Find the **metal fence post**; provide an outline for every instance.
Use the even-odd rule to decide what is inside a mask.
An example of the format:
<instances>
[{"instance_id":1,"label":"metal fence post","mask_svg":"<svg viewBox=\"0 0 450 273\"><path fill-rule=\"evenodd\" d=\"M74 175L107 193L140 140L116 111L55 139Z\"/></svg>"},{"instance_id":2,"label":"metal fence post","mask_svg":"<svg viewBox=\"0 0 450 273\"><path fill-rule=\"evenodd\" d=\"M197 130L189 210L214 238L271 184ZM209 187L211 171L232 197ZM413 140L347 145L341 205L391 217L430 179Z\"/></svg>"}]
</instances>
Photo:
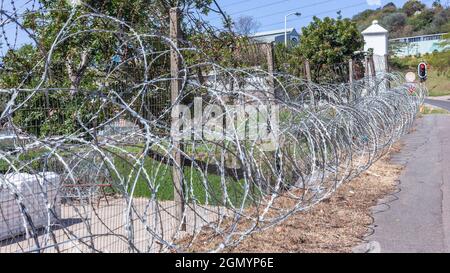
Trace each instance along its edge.
<instances>
[{"instance_id":1,"label":"metal fence post","mask_svg":"<svg viewBox=\"0 0 450 273\"><path fill-rule=\"evenodd\" d=\"M353 101L354 97L353 91L354 92L353 86L354 78L353 65L353 61L351 58L349 61L349 80L350 88L349 101Z\"/></svg>"},{"instance_id":2,"label":"metal fence post","mask_svg":"<svg viewBox=\"0 0 450 273\"><path fill-rule=\"evenodd\" d=\"M172 172L174 188L174 200L176 207L176 211L175 216L180 225L182 231L186 230L186 222L183 218L185 208L184 191L184 179L182 162L181 157L181 144L179 140L175 139L173 135L171 135L173 148L172 154L173 160ZM171 126L173 130L178 125L179 113L173 110L181 91L180 69L180 58L177 52L174 48L171 48L170 60L171 80L171 99L172 109ZM179 40L181 37L180 18L180 12L179 8L170 8L170 37L175 46L178 46Z\"/></svg>"}]
</instances>

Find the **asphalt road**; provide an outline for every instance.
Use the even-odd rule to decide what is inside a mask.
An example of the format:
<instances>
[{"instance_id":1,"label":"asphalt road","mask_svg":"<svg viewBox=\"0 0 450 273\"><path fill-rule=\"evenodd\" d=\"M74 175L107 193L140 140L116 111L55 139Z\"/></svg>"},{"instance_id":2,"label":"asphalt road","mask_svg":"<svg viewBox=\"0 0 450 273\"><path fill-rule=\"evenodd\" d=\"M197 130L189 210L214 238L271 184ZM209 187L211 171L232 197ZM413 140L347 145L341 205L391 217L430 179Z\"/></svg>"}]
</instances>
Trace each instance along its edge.
<instances>
[{"instance_id":1,"label":"asphalt road","mask_svg":"<svg viewBox=\"0 0 450 273\"><path fill-rule=\"evenodd\" d=\"M426 98L425 103L430 104L434 106L442 108L447 110L450 111L450 100L441 100L427 99Z\"/></svg>"},{"instance_id":2,"label":"asphalt road","mask_svg":"<svg viewBox=\"0 0 450 273\"><path fill-rule=\"evenodd\" d=\"M374 234L366 239L379 246L380 252L450 252L450 115L432 115L419 118L416 122L416 127L414 131L403 139L405 145L401 152L392 158L393 163L404 164L405 168L400 177L399 193L381 200L379 205L374 210ZM440 106L450 107L450 102L432 102L433 105Z\"/></svg>"}]
</instances>

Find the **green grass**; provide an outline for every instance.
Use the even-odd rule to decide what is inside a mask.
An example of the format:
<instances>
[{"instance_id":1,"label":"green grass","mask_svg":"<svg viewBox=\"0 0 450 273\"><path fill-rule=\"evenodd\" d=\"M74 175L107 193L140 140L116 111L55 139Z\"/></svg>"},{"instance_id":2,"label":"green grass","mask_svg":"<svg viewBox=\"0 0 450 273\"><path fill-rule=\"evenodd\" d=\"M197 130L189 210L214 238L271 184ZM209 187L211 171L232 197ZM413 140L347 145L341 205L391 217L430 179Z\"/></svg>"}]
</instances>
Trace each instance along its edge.
<instances>
[{"instance_id":1,"label":"green grass","mask_svg":"<svg viewBox=\"0 0 450 273\"><path fill-rule=\"evenodd\" d=\"M121 177L128 181L128 192L131 193L131 188L136 180L133 193L133 197L140 197L151 198L156 193L157 200L174 200L174 188L172 176L172 167L168 165L163 164L148 157L144 160L144 167L147 172L149 179L147 179L145 174L141 172L137 175L130 162L122 157L117 156L114 163ZM208 174L204 178L202 172L197 169L187 165L183 170L186 187L188 190L187 196L190 202L195 198L196 202L200 204L223 205L223 198L224 190L223 190L220 176L213 174ZM244 197L244 180L237 181L230 178L226 178L225 183L229 200L233 205L238 206L242 204ZM262 194L253 192L246 202L247 206L253 198L258 199ZM116 175L112 180L119 181Z\"/></svg>"},{"instance_id":2,"label":"green grass","mask_svg":"<svg viewBox=\"0 0 450 273\"><path fill-rule=\"evenodd\" d=\"M147 156L144 161L144 168L148 175L148 180L143 172L137 174L136 170L133 166L134 161L129 159L126 155L114 151L114 165L127 186L128 193L131 193L131 187L135 184L133 195L135 197L152 198L155 193L158 200L174 200L174 187L172 177L172 167L164 164ZM208 174L203 178L201 171L190 166L186 166L183 171L186 184L188 202L192 202L195 199L198 204L223 205L223 190L220 176L213 174ZM51 171L51 169L47 169L43 161L47 156L47 152L42 150L30 150L25 153L20 155L18 160L13 161L12 164L19 168L26 163L28 167L21 169L22 172L43 171ZM236 206L240 206L244 199L245 185L243 179L238 181L227 176L225 179L226 190L229 198L229 202ZM125 191L117 174L113 172L111 179L117 193ZM5 160L0 160L0 173L12 172L13 170ZM125 147L126 153L131 153L136 156L142 151L142 147ZM246 205L249 205L253 199L258 199L263 195L255 190L246 200Z\"/></svg>"},{"instance_id":3,"label":"green grass","mask_svg":"<svg viewBox=\"0 0 450 273\"><path fill-rule=\"evenodd\" d=\"M450 95L450 75L440 75L435 71L430 71L429 74L428 81L427 79L426 85L429 91L429 96L434 97Z\"/></svg>"},{"instance_id":4,"label":"green grass","mask_svg":"<svg viewBox=\"0 0 450 273\"><path fill-rule=\"evenodd\" d=\"M424 61L432 67L428 71L428 78L426 82L426 85L429 91L429 96L433 97L450 95L450 67L444 62L448 62L450 52L442 52L440 53L426 54L420 57L413 56L400 58L398 57L392 57L390 61L391 66L394 70L405 74L409 72L417 73L417 67L420 62Z\"/></svg>"},{"instance_id":5,"label":"green grass","mask_svg":"<svg viewBox=\"0 0 450 273\"><path fill-rule=\"evenodd\" d=\"M23 167L23 162L28 162L27 167L26 167L21 170L22 172L28 170L26 169L33 170L40 169L43 163L40 159L45 153L43 150L29 150L24 153L20 154L18 158L12 157L8 158L11 163L9 163L4 159L0 159L0 174L5 173L9 171L14 171L11 167L11 165L17 168L19 168Z\"/></svg>"}]
</instances>

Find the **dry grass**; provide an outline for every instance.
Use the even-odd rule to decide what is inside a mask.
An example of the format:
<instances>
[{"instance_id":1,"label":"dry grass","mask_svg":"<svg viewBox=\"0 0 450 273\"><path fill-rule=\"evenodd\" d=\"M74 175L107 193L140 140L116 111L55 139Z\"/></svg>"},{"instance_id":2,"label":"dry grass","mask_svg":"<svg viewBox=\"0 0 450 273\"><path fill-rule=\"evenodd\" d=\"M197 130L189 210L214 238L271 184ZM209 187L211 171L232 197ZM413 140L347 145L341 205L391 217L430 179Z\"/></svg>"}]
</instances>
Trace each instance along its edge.
<instances>
[{"instance_id":1,"label":"dry grass","mask_svg":"<svg viewBox=\"0 0 450 273\"><path fill-rule=\"evenodd\" d=\"M295 214L282 224L263 232L254 234L237 247L227 251L238 252L313 252L317 253L326 252L351 252L352 248L362 243L362 238L368 233L368 226L372 224L371 209L379 199L395 190L396 181L403 167L389 163L389 155L376 162L367 172L339 188L335 194L308 212ZM400 148L400 144L396 144L391 153L397 152Z\"/></svg>"},{"instance_id":2,"label":"dry grass","mask_svg":"<svg viewBox=\"0 0 450 273\"><path fill-rule=\"evenodd\" d=\"M420 108L420 113L424 115L441 114L450 114L447 110L441 108L429 106L424 106Z\"/></svg>"},{"instance_id":3,"label":"dry grass","mask_svg":"<svg viewBox=\"0 0 450 273\"><path fill-rule=\"evenodd\" d=\"M264 253L275 252L290 253L307 252L311 253L342 252L351 252L352 248L363 242L363 238L369 231L368 227L372 224L371 209L381 198L395 190L396 181L403 167L389 163L390 154L397 152L401 149L401 144L396 144L388 155L376 162L369 170L350 182L341 186L332 196L309 211L296 213L282 223L269 229L254 234L245 239L241 244L232 248L226 248L224 252L251 252ZM207 232L202 239L211 240L207 243L194 245L193 251L205 251L205 247L210 247L214 240L212 234ZM280 202L289 205L289 201L285 202Z\"/></svg>"}]
</instances>

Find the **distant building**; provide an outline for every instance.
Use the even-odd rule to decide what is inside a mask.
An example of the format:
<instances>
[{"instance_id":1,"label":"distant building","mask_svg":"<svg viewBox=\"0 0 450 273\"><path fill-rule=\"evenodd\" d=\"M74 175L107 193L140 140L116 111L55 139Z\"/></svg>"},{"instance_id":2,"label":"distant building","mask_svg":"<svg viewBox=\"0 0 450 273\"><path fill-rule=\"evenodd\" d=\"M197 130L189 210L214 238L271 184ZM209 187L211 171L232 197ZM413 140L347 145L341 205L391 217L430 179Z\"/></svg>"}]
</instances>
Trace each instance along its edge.
<instances>
[{"instance_id":1,"label":"distant building","mask_svg":"<svg viewBox=\"0 0 450 273\"><path fill-rule=\"evenodd\" d=\"M422 55L429 53L432 53L436 51L440 52L446 49L439 45L443 42L445 33L441 33L439 34L425 35L399 38L390 40L391 46L396 56L403 57L407 56Z\"/></svg>"},{"instance_id":2,"label":"distant building","mask_svg":"<svg viewBox=\"0 0 450 273\"><path fill-rule=\"evenodd\" d=\"M285 29L279 29L281 30L277 30L261 32L253 34L251 37L254 41L262 43L284 43L285 41ZM294 44L298 44L300 40L300 36L298 32L297 32L295 28L288 28L287 31L287 35L288 41L289 41Z\"/></svg>"}]
</instances>

